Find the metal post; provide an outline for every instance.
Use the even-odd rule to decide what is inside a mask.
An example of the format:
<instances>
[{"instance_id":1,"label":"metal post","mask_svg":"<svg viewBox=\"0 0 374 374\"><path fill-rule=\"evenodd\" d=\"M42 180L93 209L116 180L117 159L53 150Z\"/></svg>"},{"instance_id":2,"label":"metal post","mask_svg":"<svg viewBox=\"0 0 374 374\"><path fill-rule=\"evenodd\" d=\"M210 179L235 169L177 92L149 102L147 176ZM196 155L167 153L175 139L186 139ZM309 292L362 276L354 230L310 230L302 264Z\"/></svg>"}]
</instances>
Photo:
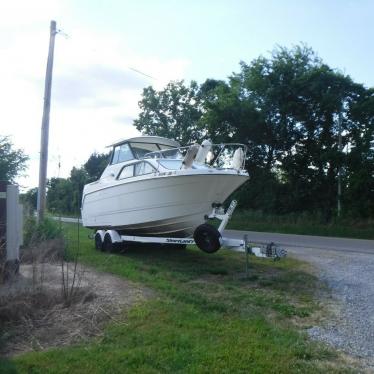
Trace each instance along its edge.
<instances>
[{"instance_id":1,"label":"metal post","mask_svg":"<svg viewBox=\"0 0 374 374\"><path fill-rule=\"evenodd\" d=\"M6 194L7 190L7 182L3 181L0 181L0 284L1 282L1 276L3 265L5 264L6 258L6 232L7 224L6 226L7 218L7 214L6 210L7 206Z\"/></svg>"},{"instance_id":2,"label":"metal post","mask_svg":"<svg viewBox=\"0 0 374 374\"><path fill-rule=\"evenodd\" d=\"M45 81L44 102L41 135L40 163L39 174L39 185L37 199L38 221L43 220L46 202L46 184L47 172L48 150L49 126L50 103L51 99L52 74L53 66L54 46L56 31L56 22L52 20L50 24L50 33L49 50L47 64Z\"/></svg>"},{"instance_id":3,"label":"metal post","mask_svg":"<svg viewBox=\"0 0 374 374\"><path fill-rule=\"evenodd\" d=\"M6 254L3 275L3 280L9 279L13 275L18 273L19 267L19 248L23 241L22 212L22 208L19 203L19 195L18 186L8 184L6 192Z\"/></svg>"},{"instance_id":4,"label":"metal post","mask_svg":"<svg viewBox=\"0 0 374 374\"><path fill-rule=\"evenodd\" d=\"M249 261L248 244L248 236L246 233L244 236L244 241L246 257L246 278L248 278L249 266Z\"/></svg>"},{"instance_id":5,"label":"metal post","mask_svg":"<svg viewBox=\"0 0 374 374\"><path fill-rule=\"evenodd\" d=\"M337 214L339 218L341 215L341 162L342 142L341 126L342 120L342 112L340 111L338 115L338 142L339 158L338 177L338 181L337 202Z\"/></svg>"},{"instance_id":6,"label":"metal post","mask_svg":"<svg viewBox=\"0 0 374 374\"><path fill-rule=\"evenodd\" d=\"M7 185L7 198L6 205L7 203L6 212L7 212L6 217L7 224L6 235L6 250L7 248L6 259L7 261L14 260L18 260L19 256L18 250L19 252L20 237L21 233L19 232L20 228L19 217L20 212L19 208L18 199L19 194L18 190L18 186L12 185Z\"/></svg>"}]
</instances>

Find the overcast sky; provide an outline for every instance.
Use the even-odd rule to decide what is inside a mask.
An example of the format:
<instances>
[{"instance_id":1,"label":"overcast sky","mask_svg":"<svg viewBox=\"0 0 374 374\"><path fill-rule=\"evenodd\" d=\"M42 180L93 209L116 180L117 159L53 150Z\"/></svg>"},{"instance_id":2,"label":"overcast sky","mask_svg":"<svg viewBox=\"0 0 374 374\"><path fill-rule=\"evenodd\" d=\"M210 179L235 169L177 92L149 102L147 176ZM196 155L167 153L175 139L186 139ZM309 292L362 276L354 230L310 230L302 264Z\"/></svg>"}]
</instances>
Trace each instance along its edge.
<instances>
[{"instance_id":1,"label":"overcast sky","mask_svg":"<svg viewBox=\"0 0 374 374\"><path fill-rule=\"evenodd\" d=\"M37 186L41 121L50 20L54 19L65 34L57 35L53 76L48 177L67 176L73 166L81 166L93 151L102 152L111 141L138 134L131 121L137 116L142 89L150 84L160 89L169 81L175 79L196 80L201 83L207 78L224 79L234 71L238 71L240 59L248 62L262 54L266 56L277 44L288 47L304 41L316 51L325 62L351 76L356 81L374 87L374 21L374 1L366 0L268 0L264 1L248 0L205 1L129 0L107 1L91 0L70 1L66 0L31 1L3 0L0 7L0 134L10 136L15 146L23 149L30 157L27 176L19 179L20 185L27 188ZM144 72L155 79L138 74L133 69ZM58 167L59 158L61 162L60 175Z\"/></svg>"}]
</instances>

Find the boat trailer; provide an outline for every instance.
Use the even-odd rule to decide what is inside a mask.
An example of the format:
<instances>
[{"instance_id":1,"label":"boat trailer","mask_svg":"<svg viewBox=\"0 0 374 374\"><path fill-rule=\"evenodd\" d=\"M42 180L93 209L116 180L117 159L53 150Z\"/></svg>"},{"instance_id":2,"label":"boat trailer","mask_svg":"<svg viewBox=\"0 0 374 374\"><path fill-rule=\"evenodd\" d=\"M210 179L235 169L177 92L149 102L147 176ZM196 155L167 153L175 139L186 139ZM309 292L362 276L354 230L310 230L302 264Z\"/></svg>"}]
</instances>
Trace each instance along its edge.
<instances>
[{"instance_id":1,"label":"boat trailer","mask_svg":"<svg viewBox=\"0 0 374 374\"><path fill-rule=\"evenodd\" d=\"M96 249L104 251L112 251L122 245L128 243L144 243L179 246L196 245L203 251L207 253L213 253L222 247L239 252L245 252L248 266L248 255L253 255L257 257L271 258L278 260L287 255L287 251L273 243L251 242L246 233L241 239L224 236L224 230L228 223L237 205L237 201L233 199L226 211L220 206L214 206L211 215L204 217L207 219L217 219L221 221L218 228L205 223L197 227L194 232L193 237L184 238L170 237L156 237L144 236L122 235L115 230L97 230L94 237Z\"/></svg>"}]
</instances>

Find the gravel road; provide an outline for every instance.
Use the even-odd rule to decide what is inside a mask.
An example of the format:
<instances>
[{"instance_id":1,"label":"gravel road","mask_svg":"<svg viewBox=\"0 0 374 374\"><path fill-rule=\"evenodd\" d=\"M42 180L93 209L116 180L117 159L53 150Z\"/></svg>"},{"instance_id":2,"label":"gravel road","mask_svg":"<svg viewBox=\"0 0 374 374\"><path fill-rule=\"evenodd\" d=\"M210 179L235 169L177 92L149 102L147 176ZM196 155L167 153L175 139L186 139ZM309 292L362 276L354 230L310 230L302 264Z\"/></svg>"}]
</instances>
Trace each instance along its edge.
<instances>
[{"instance_id":1,"label":"gravel road","mask_svg":"<svg viewBox=\"0 0 374 374\"><path fill-rule=\"evenodd\" d=\"M308 331L311 337L325 342L349 354L359 358L366 367L374 371L374 240L362 240L279 234L252 232L247 232L249 240L260 242L268 242L273 241L288 250L288 254L310 263L314 266L321 279L327 283L331 290L335 314L321 326L315 326ZM225 234L232 237L240 237L245 233L228 229Z\"/></svg>"},{"instance_id":2,"label":"gravel road","mask_svg":"<svg viewBox=\"0 0 374 374\"><path fill-rule=\"evenodd\" d=\"M374 368L374 255L370 254L326 251L321 249L295 248L290 248L288 253L312 264L316 267L322 280L326 281L331 290L333 298L336 302L336 315L322 326L313 327L308 331L311 337L324 341L345 352L364 359L369 367Z\"/></svg>"}]
</instances>

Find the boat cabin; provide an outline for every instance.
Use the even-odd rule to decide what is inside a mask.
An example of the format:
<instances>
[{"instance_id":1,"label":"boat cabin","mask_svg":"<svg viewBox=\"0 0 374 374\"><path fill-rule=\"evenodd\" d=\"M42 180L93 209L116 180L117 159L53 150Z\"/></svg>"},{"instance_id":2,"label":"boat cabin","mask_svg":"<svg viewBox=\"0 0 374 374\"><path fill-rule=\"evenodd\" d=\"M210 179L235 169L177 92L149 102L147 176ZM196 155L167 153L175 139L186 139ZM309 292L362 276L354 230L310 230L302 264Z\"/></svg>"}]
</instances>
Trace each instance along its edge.
<instances>
[{"instance_id":1,"label":"boat cabin","mask_svg":"<svg viewBox=\"0 0 374 374\"><path fill-rule=\"evenodd\" d=\"M109 165L107 167L100 178L113 177L117 177L121 179L136 175L150 174L155 171L154 164L146 161L138 162L134 160L142 160L145 158L160 158L166 155L170 158L178 158L178 149L180 148L180 144L176 141L156 136L142 136L121 140L107 147L112 147L112 151ZM132 165L123 166L123 163L127 163L133 160L135 162L130 164Z\"/></svg>"},{"instance_id":2,"label":"boat cabin","mask_svg":"<svg viewBox=\"0 0 374 374\"><path fill-rule=\"evenodd\" d=\"M111 159L111 164L115 164L128 161L135 159L140 159L144 158L146 154L152 153L156 153L160 151L177 149L181 146L177 141L155 136L142 136L123 140L113 144L109 147L113 147Z\"/></svg>"},{"instance_id":3,"label":"boat cabin","mask_svg":"<svg viewBox=\"0 0 374 374\"><path fill-rule=\"evenodd\" d=\"M205 140L200 144L195 144L185 147L181 147L177 141L157 136L141 136L122 140L111 145L112 151L110 162L104 171L100 179L123 179L162 171L167 172L171 170L192 169L204 169L212 167L212 159L215 163L213 167L221 169L230 169L241 170L244 162L244 152L245 146L241 144L224 144L214 145L209 140ZM230 152L228 146L234 147ZM215 152L213 147L216 147Z\"/></svg>"}]
</instances>

